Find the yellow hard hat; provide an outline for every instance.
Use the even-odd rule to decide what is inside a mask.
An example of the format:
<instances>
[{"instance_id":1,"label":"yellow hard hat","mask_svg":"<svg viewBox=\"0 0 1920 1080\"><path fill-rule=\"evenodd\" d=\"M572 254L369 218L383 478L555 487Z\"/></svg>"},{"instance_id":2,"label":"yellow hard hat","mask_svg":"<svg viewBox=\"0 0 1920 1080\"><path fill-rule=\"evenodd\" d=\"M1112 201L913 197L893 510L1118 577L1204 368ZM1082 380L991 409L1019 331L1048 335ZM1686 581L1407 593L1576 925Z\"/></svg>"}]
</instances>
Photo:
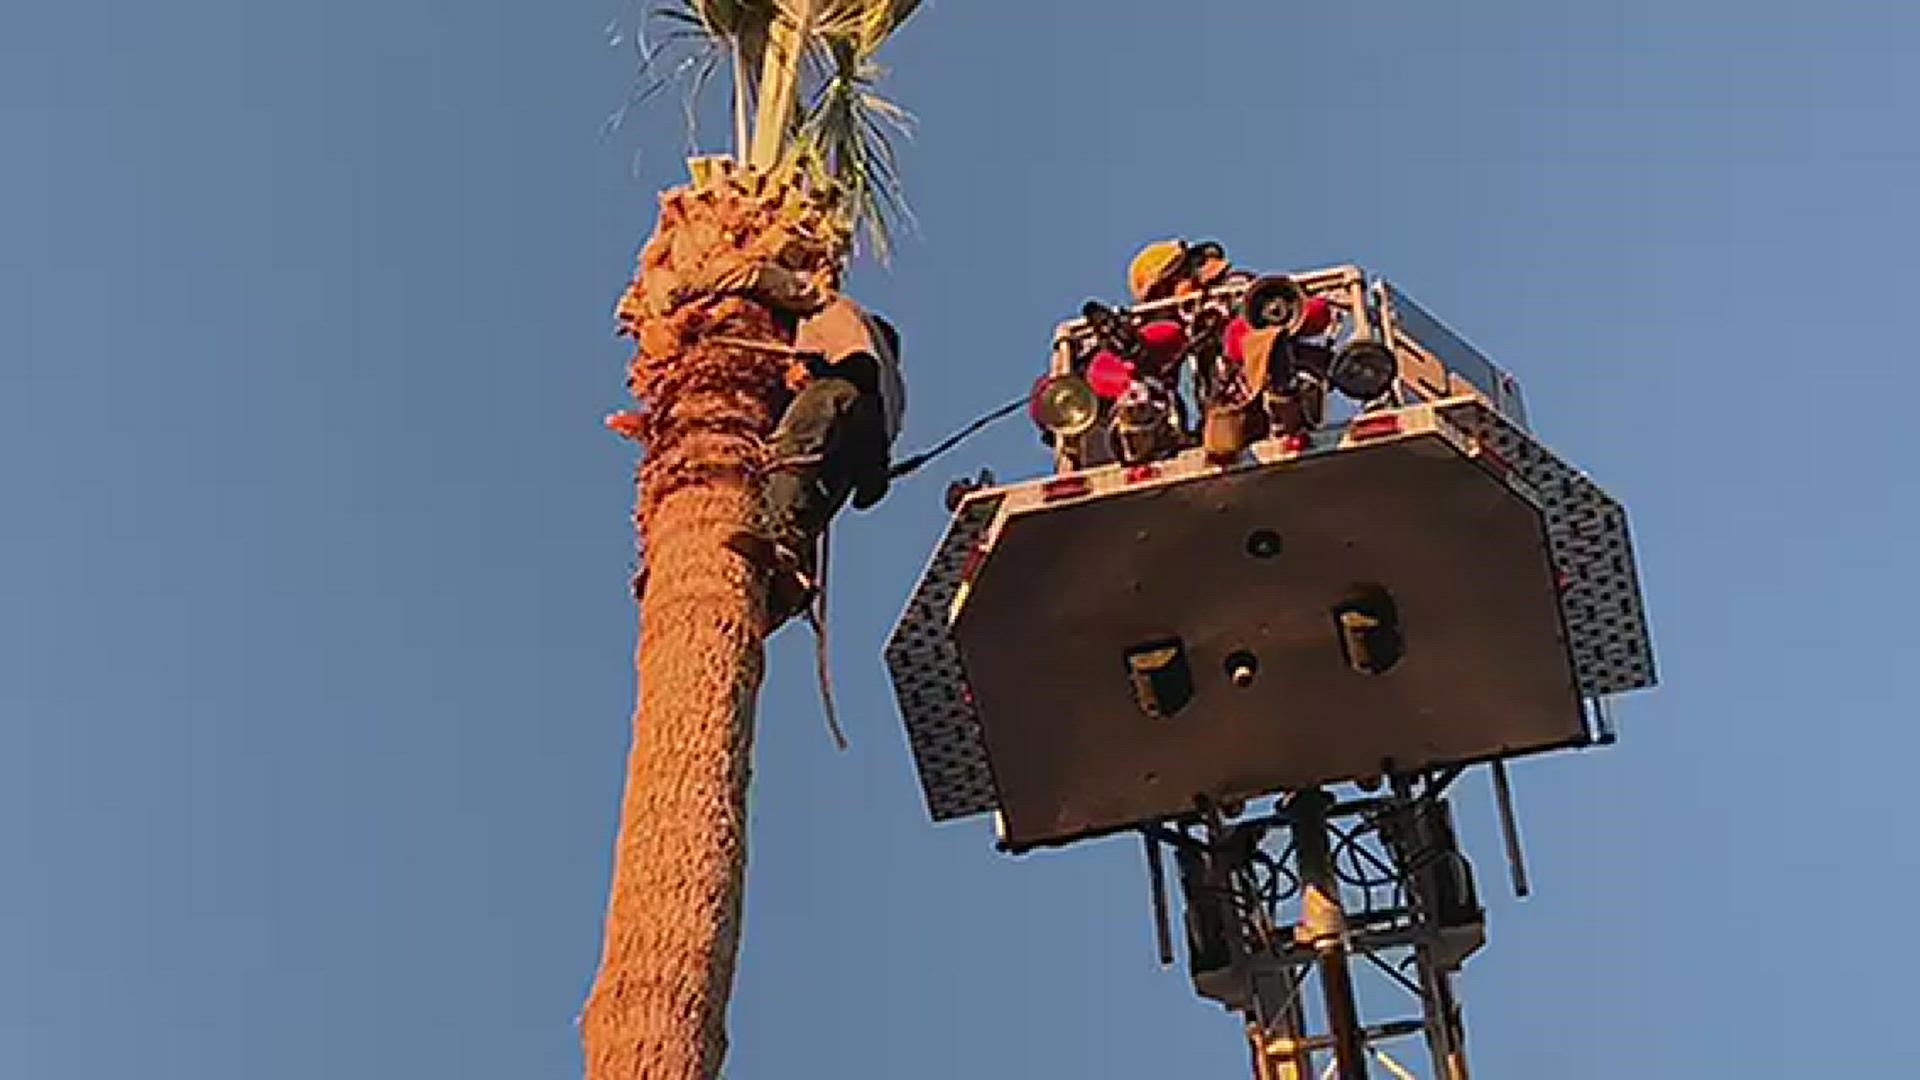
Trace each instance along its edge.
<instances>
[{"instance_id":1,"label":"yellow hard hat","mask_svg":"<svg viewBox=\"0 0 1920 1080\"><path fill-rule=\"evenodd\" d=\"M1185 261L1186 244L1179 240L1163 240L1146 245L1133 259L1128 269L1128 282L1130 293L1136 303L1147 301L1176 274Z\"/></svg>"}]
</instances>

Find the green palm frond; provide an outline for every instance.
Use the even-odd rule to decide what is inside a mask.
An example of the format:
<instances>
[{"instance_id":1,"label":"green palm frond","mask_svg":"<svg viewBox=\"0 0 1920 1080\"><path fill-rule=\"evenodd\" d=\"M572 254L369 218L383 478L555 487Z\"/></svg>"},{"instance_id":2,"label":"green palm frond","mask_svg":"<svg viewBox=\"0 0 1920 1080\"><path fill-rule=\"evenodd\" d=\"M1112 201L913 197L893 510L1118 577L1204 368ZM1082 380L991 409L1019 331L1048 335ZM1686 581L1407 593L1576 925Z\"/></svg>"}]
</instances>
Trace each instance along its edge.
<instances>
[{"instance_id":1,"label":"green palm frond","mask_svg":"<svg viewBox=\"0 0 1920 1080\"><path fill-rule=\"evenodd\" d=\"M750 86L758 72L769 31L783 9L780 0L668 0L654 10L658 16L694 28L717 48L734 53L734 61Z\"/></svg>"},{"instance_id":2,"label":"green palm frond","mask_svg":"<svg viewBox=\"0 0 1920 1080\"><path fill-rule=\"evenodd\" d=\"M707 47L703 35L686 26L671 26L663 33L649 33L644 21L631 36L619 32L617 20L609 29L611 42L617 45L629 40L636 56L635 80L627 98L606 120L602 133L610 134L621 128L632 111L675 84L688 87L688 104L709 75L714 56Z\"/></svg>"},{"instance_id":3,"label":"green palm frond","mask_svg":"<svg viewBox=\"0 0 1920 1080\"><path fill-rule=\"evenodd\" d=\"M687 90L684 101L691 142L699 93L723 64L732 76L732 113L736 156L744 157L754 105L755 77L761 65L770 28L779 14L779 0L665 0L649 9L635 40L640 56L644 87L629 106L659 91L664 83L683 83ZM648 23L664 24L665 32L647 33L645 28Z\"/></svg>"},{"instance_id":4,"label":"green palm frond","mask_svg":"<svg viewBox=\"0 0 1920 1080\"><path fill-rule=\"evenodd\" d=\"M875 89L886 71L871 59L871 50L884 36L867 38L849 37L828 41L815 55L826 67L816 93L798 124L792 151L817 181L833 187L875 258L884 263L890 256L896 231L911 223L892 140L896 136L911 137L913 117Z\"/></svg>"}]
</instances>

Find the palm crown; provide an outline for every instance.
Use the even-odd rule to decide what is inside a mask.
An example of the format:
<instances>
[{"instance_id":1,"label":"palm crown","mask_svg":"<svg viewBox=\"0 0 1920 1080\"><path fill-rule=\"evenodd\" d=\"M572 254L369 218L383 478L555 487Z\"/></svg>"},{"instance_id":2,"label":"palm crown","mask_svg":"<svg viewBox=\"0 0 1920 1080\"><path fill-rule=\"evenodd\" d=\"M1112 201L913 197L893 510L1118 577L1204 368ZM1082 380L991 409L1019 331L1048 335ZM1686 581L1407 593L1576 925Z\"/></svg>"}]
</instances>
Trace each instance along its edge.
<instances>
[{"instance_id":1,"label":"palm crown","mask_svg":"<svg viewBox=\"0 0 1920 1080\"><path fill-rule=\"evenodd\" d=\"M649 15L670 25L659 53L646 52L643 61L650 70L667 48L685 48L689 54L671 71L691 75L691 91L696 92L723 67L730 78L734 159L763 172L797 171L811 184L831 193L880 261L888 258L896 230L910 219L890 138L910 131L911 116L876 90L885 71L875 60L880 47L920 7L920 0L668 0Z\"/></svg>"}]
</instances>

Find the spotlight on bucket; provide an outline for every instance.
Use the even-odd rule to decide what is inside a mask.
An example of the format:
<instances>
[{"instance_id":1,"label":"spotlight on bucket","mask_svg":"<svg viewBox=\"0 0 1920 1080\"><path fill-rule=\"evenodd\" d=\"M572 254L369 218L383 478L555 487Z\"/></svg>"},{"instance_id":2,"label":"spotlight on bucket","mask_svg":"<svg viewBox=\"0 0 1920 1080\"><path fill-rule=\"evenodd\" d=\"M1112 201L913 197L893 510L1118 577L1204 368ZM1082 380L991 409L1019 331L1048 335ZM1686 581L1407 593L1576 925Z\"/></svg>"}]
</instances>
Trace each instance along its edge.
<instances>
[{"instance_id":1,"label":"spotlight on bucket","mask_svg":"<svg viewBox=\"0 0 1920 1080\"><path fill-rule=\"evenodd\" d=\"M1170 455L1177 450L1181 442L1184 423L1177 413L1177 401L1163 384L1151 379L1136 381L1116 403L1109 439L1114 455L1124 464L1137 465Z\"/></svg>"},{"instance_id":2,"label":"spotlight on bucket","mask_svg":"<svg viewBox=\"0 0 1920 1080\"><path fill-rule=\"evenodd\" d=\"M1377 341L1359 339L1348 343L1336 353L1330 365L1328 379L1343 395L1361 402L1373 401L1386 393L1397 374L1397 361L1391 350Z\"/></svg>"},{"instance_id":3,"label":"spotlight on bucket","mask_svg":"<svg viewBox=\"0 0 1920 1080\"><path fill-rule=\"evenodd\" d=\"M1278 328L1285 335L1292 336L1300 332L1306 315L1307 297L1301 287L1290 278L1278 275L1260 277L1249 285L1241 300L1241 314L1254 329Z\"/></svg>"},{"instance_id":4,"label":"spotlight on bucket","mask_svg":"<svg viewBox=\"0 0 1920 1080\"><path fill-rule=\"evenodd\" d=\"M1058 438L1073 438L1091 429L1100 417L1098 399L1091 385L1081 376L1069 374L1045 377L1036 384L1029 403L1029 412L1035 423Z\"/></svg>"}]
</instances>

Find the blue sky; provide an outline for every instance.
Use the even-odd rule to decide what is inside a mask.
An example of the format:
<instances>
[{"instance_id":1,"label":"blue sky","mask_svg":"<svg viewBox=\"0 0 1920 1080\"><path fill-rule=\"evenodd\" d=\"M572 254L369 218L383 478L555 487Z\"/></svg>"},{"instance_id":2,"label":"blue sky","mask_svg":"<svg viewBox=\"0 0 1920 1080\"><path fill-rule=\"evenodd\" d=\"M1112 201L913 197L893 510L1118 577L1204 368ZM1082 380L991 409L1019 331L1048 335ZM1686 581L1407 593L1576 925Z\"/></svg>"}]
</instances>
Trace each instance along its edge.
<instances>
[{"instance_id":1,"label":"blue sky","mask_svg":"<svg viewBox=\"0 0 1920 1080\"><path fill-rule=\"evenodd\" d=\"M622 393L610 308L686 145L679 110L666 102L601 135L632 74L605 32L615 5L346 0L325 3L13 4L0 35L0 909L0 1076L39 1080L577 1076L573 1019L593 971L630 704L629 449L597 426ZM1522 378L1538 432L1630 506L1666 684L1621 707L1622 744L1516 770L1537 896L1505 896L1484 777L1462 787L1463 824L1491 901L1492 941L1462 983L1479 1076L1913 1074L1902 900L1920 885L1902 762L1919 749L1906 696L1915 522L1907 315L1915 292L1916 18L1899 4L1408 2L989 5L933 0L892 49L893 93L922 119L905 161L920 224L890 271L859 270L855 289L902 326L914 397L906 442L919 447L1029 383L1052 325L1090 295L1117 296L1133 247L1160 234L1217 235L1244 264L1276 269L1354 260L1391 276ZM774 643L755 786L749 918L730 1077L1240 1076L1245 1062L1233 1021L1154 968L1137 847L1123 840L1013 861L993 853L986 824L928 825L877 654L942 519L938 468L837 532L837 666L854 750L837 755L820 726L806 639L796 630ZM956 453L947 472L1040 470L1033 434L1012 421Z\"/></svg>"}]
</instances>

